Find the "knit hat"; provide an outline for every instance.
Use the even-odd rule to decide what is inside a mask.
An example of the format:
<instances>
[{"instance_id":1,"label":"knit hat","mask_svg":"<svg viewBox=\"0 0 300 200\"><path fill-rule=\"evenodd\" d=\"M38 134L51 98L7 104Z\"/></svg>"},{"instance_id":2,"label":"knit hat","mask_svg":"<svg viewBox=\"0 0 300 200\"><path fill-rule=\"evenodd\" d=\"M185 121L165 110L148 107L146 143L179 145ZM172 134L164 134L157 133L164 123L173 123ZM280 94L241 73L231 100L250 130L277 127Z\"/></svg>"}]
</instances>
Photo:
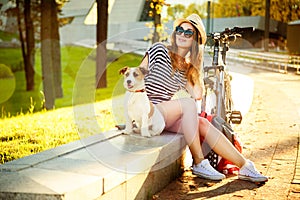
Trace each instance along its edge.
<instances>
[{"instance_id":1,"label":"knit hat","mask_svg":"<svg viewBox=\"0 0 300 200\"><path fill-rule=\"evenodd\" d=\"M204 26L202 21L199 15L195 14L192 14L186 18L182 18L175 20L173 25L174 31L176 27L185 22L192 24L198 31L200 33L199 44L205 44L207 38Z\"/></svg>"}]
</instances>

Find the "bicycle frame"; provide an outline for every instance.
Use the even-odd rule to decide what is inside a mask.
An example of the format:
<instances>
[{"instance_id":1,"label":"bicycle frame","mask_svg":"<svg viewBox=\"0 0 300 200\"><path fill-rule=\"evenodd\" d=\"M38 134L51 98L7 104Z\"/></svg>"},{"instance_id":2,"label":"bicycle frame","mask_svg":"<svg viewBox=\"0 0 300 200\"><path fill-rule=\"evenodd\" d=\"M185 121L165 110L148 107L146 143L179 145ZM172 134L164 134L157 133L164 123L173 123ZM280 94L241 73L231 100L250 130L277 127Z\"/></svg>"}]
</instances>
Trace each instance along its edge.
<instances>
[{"instance_id":1,"label":"bicycle frame","mask_svg":"<svg viewBox=\"0 0 300 200\"><path fill-rule=\"evenodd\" d=\"M202 110L205 110L206 106L206 101L207 93L208 89L212 91L215 95L216 99L210 114L216 115L222 117L224 120L226 116L224 104L225 94L225 86L224 81L225 71L224 73L225 68L226 48L224 48L224 43L220 42L218 33L212 39L214 40L213 53L213 58L212 65L210 66L205 66L204 69L204 81L206 88L205 100L203 101L204 105L202 105Z\"/></svg>"},{"instance_id":2,"label":"bicycle frame","mask_svg":"<svg viewBox=\"0 0 300 200\"><path fill-rule=\"evenodd\" d=\"M209 36L214 42L213 47L213 57L212 66L204 66L204 83L206 88L204 97L202 102L201 109L202 111L206 111L206 109L208 90L212 91L216 98L213 103L213 107L211 110L210 114L223 118L225 121L235 123L241 123L242 117L240 111L232 111L233 104L231 96L231 89L229 75L227 71L226 60L226 53L229 49L229 43L236 40L236 36L241 36L239 33L246 31L255 30L251 27L241 28L236 27L232 29L225 29L225 31L218 33L210 33Z\"/></svg>"}]
</instances>

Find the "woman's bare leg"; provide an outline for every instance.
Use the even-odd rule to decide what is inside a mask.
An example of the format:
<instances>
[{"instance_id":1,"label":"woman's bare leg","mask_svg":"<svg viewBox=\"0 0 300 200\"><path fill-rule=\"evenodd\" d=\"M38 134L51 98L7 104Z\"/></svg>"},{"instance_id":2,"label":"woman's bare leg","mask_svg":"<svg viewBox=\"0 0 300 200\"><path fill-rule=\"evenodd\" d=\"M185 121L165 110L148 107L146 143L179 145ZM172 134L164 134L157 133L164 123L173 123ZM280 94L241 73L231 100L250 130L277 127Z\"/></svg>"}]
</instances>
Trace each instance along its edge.
<instances>
[{"instance_id":1,"label":"woman's bare leg","mask_svg":"<svg viewBox=\"0 0 300 200\"><path fill-rule=\"evenodd\" d=\"M161 103L157 105L158 108L163 115L165 119L166 126L165 130L166 130L178 133L178 132L183 133L192 155L195 164L200 163L204 158L201 147L200 140L198 121L197 108L194 100L189 98L183 98L181 99L175 100Z\"/></svg>"},{"instance_id":2,"label":"woman's bare leg","mask_svg":"<svg viewBox=\"0 0 300 200\"><path fill-rule=\"evenodd\" d=\"M238 167L242 167L245 164L246 160L245 158L232 144L225 136L225 135L212 125L207 119L203 118L199 118L199 128L201 136L203 136L204 139L215 152L222 157L232 162L238 166Z\"/></svg>"},{"instance_id":3,"label":"woman's bare leg","mask_svg":"<svg viewBox=\"0 0 300 200\"><path fill-rule=\"evenodd\" d=\"M200 134L204 139L215 152L226 159L231 161L239 167L241 167L245 164L246 160L242 154L232 145L228 139L205 118L199 118L197 112L196 105L193 99L188 98L184 98L180 99L161 103L157 105L158 108L162 113L165 119L166 125L166 130L174 132L179 132L183 133L186 141L189 147L195 163L196 164L200 163L204 158L201 146L200 139Z\"/></svg>"},{"instance_id":4,"label":"woman's bare leg","mask_svg":"<svg viewBox=\"0 0 300 200\"><path fill-rule=\"evenodd\" d=\"M206 119L198 117L196 106L195 102L191 99L187 98L161 103L156 106L164 116L166 124L166 130L183 133L186 141L192 154L194 163L193 168L193 172L198 176L214 180L220 180L226 177L214 170L211 166L204 163L203 166L201 161L205 159L204 158L200 141L200 136L204 138L204 139L216 153L240 167L239 178L245 180L256 182L264 182L269 179L259 173L251 161L247 161L243 156L230 142L227 138ZM201 163L200 167L198 164ZM195 173L194 170L194 165L195 167ZM205 169L204 172L201 170Z\"/></svg>"}]
</instances>

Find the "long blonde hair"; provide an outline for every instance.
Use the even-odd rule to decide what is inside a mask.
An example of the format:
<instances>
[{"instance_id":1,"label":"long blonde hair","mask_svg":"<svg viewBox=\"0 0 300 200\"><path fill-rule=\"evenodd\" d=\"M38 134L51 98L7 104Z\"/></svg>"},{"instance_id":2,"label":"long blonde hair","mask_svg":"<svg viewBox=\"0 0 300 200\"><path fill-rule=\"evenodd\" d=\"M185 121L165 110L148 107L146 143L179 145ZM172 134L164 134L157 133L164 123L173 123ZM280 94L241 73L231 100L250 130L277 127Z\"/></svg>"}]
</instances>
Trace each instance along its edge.
<instances>
[{"instance_id":1,"label":"long blonde hair","mask_svg":"<svg viewBox=\"0 0 300 200\"><path fill-rule=\"evenodd\" d=\"M186 67L186 75L187 79L192 85L199 84L201 73L201 67L203 56L203 50L199 45L201 37L200 34L196 28L194 28L196 34L193 35L194 42L193 42L191 47L190 49L189 62L184 64L188 65ZM176 43L176 34L174 30L171 36L171 43L168 47L169 53L171 60L172 66L174 71L178 69L180 69L179 64L186 59L182 57L177 54L178 48L177 44Z\"/></svg>"}]
</instances>

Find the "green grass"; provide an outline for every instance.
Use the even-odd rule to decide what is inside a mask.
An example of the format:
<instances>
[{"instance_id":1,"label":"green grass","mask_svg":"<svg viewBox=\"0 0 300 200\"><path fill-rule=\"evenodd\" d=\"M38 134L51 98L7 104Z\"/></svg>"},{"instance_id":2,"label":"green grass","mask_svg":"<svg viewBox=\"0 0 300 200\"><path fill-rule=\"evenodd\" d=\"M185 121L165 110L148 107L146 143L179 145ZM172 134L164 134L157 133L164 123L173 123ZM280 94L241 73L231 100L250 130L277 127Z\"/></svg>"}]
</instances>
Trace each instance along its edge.
<instances>
[{"instance_id":1,"label":"green grass","mask_svg":"<svg viewBox=\"0 0 300 200\"><path fill-rule=\"evenodd\" d=\"M17 115L21 113L25 113L34 111L38 111L42 110L42 104L43 98L41 92L38 90L30 91L26 91L26 86L25 75L24 71L18 71L14 73L15 77L14 79L15 81L15 88L10 98L6 101L0 104L1 112L1 117L13 116ZM40 85L41 83L41 78L38 74L35 77L35 85ZM0 82L0 91L7 87L4 82ZM33 105L34 109L32 111L32 107ZM2 96L3 92L1 95Z\"/></svg>"},{"instance_id":2,"label":"green grass","mask_svg":"<svg viewBox=\"0 0 300 200\"><path fill-rule=\"evenodd\" d=\"M0 146L1 150L0 155L0 163L2 163L16 159L39 152L47 149L79 139L74 123L72 123L72 117L71 113L66 111L62 109L61 111L56 111L42 112L34 114L19 115L18 117L7 118L0 120Z\"/></svg>"},{"instance_id":3,"label":"green grass","mask_svg":"<svg viewBox=\"0 0 300 200\"><path fill-rule=\"evenodd\" d=\"M55 108L60 108L73 105L73 101L83 103L88 103L92 101L97 101L109 99L113 96L118 95L124 92L123 88L119 87L118 83L121 77L118 73L119 69L126 65L131 66L137 66L141 60L141 56L133 54L123 54L119 52L108 51L107 76L107 88L104 88L95 90L94 86L95 84L95 50L83 47L69 46L61 48L62 68L62 79L63 97L55 100ZM14 92L7 102L0 102L0 117L13 116L33 110L33 112L37 112L43 110L43 86L42 81L41 58L40 50L36 49L35 72L35 90L30 92L26 91L25 71L19 71L15 72L16 87ZM8 66L14 65L14 60L20 60L20 55L16 49L6 49L6 51L2 50L6 55L10 55L9 60L0 54L0 63L4 63ZM0 88L7 87L0 82ZM13 59L13 55L18 58ZM84 99L78 99L79 97Z\"/></svg>"},{"instance_id":4,"label":"green grass","mask_svg":"<svg viewBox=\"0 0 300 200\"><path fill-rule=\"evenodd\" d=\"M7 32L0 31L0 39L3 41L10 41L14 38L19 38L18 35L19 34L5 33Z\"/></svg>"},{"instance_id":5,"label":"green grass","mask_svg":"<svg viewBox=\"0 0 300 200\"><path fill-rule=\"evenodd\" d=\"M64 144L95 134L101 133L102 131L111 130L114 126L116 122L110 105L112 101L108 100L107 101L103 101L93 104L95 109L91 112L89 112L90 105L83 105L76 107L70 107L62 108L50 111L44 111L33 113L21 114L15 117L5 118L0 120L0 164L30 155Z\"/></svg>"},{"instance_id":6,"label":"green grass","mask_svg":"<svg viewBox=\"0 0 300 200\"><path fill-rule=\"evenodd\" d=\"M95 54L92 49L70 46L61 48L62 60L62 76L63 98L57 99L55 103L56 108L51 111L46 111L42 109L43 96L41 92L42 90L42 78L40 62L40 53L37 49L36 55L35 76L35 90L30 92L26 91L26 84L24 71L17 71L14 73L15 79L15 88L11 97L5 102L0 104L1 109L0 130L0 163L6 162L39 152L103 131L108 130L114 127L116 114L112 111L110 99L124 93L124 89L121 83L122 78L118 72L124 65L133 66L137 66L141 60L141 56L133 54L123 54L119 52L109 52L107 67L107 88L94 90ZM8 55L17 57L7 60L0 54L0 63L4 63L10 67L20 56L15 49L0 49ZM83 103L93 103L93 110L89 111L89 104L73 107L73 101ZM0 83L0 88L7 87L8 83L4 81Z\"/></svg>"},{"instance_id":7,"label":"green grass","mask_svg":"<svg viewBox=\"0 0 300 200\"><path fill-rule=\"evenodd\" d=\"M10 67L13 72L19 71L24 69L23 65L23 61L22 56L21 49L17 48L0 48L0 64L4 64Z\"/></svg>"}]
</instances>

